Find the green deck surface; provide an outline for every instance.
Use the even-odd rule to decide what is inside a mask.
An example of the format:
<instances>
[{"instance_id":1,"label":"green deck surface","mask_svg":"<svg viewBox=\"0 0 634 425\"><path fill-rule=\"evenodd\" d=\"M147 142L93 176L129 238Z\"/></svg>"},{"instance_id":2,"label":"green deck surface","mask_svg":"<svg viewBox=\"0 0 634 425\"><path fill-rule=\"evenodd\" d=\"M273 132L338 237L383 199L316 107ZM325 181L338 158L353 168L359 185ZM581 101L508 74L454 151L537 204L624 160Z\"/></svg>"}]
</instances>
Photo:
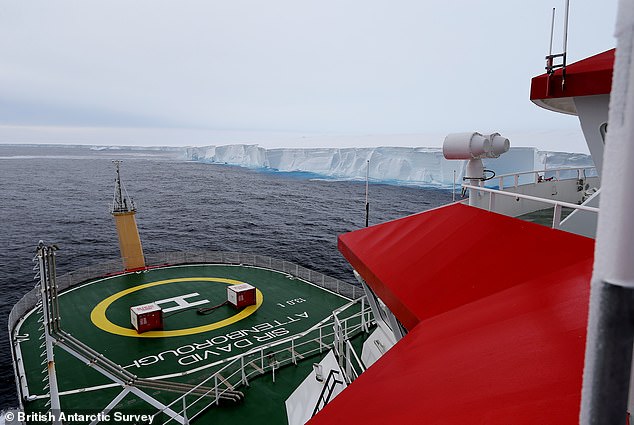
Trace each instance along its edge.
<instances>
[{"instance_id":1,"label":"green deck surface","mask_svg":"<svg viewBox=\"0 0 634 425\"><path fill-rule=\"evenodd\" d=\"M553 219L553 208L549 208L540 210L522 215L523 216L516 217L522 220L531 222L549 227L553 226L552 225ZM561 214L561 220L563 221L569 214L573 212L573 209L565 207L563 207Z\"/></svg>"},{"instance_id":2,"label":"green deck surface","mask_svg":"<svg viewBox=\"0 0 634 425\"><path fill-rule=\"evenodd\" d=\"M260 347L268 345L308 330L331 315L334 310L348 303L348 299L280 272L253 267L221 265L191 265L169 267L95 280L66 292L59 297L63 329L137 376L147 378L186 373L182 376L167 377L168 380L196 384L222 367L210 365ZM272 383L271 372L249 379L249 387L236 388L245 393L245 399L238 403L222 402L220 406L206 409L200 423L247 423L267 415L266 423L286 424L284 401L293 390L308 374L312 366L327 350L319 354L319 343L308 340L302 349L315 348L314 354L295 365L286 366L276 370L276 384ZM191 334L166 337L122 336L103 330L91 321L91 314L97 305L109 297L131 288L166 280L170 282L146 287L123 295L110 303L105 314L108 321L123 328L133 329L130 323L130 306L196 293L188 301L208 300L205 304L165 314L165 331L180 331ZM199 315L196 308L216 306L226 300L228 283L205 280L210 278L229 279L254 285L264 297L261 306L248 316L217 329L193 333L192 329L223 321L240 312L228 304L207 315ZM30 395L46 395L45 365L41 365L42 352L38 319L42 313L32 312L18 328L19 335L29 334L29 340L19 343ZM111 384L110 380L56 346L56 367L60 392ZM122 388L116 387L61 396L62 410L100 411ZM135 396L129 395L116 407L151 412L156 411ZM246 361L260 366L269 364L272 360L263 356L264 351L249 356ZM178 394L147 390L148 394L164 402L174 400ZM46 410L44 404L47 400L43 398L25 404L26 411ZM164 308L175 306L175 301L160 305ZM355 304L349 314L359 312L359 307ZM289 348L287 360L279 357L275 361L289 360L292 355ZM199 410L192 409L190 416Z\"/></svg>"}]
</instances>

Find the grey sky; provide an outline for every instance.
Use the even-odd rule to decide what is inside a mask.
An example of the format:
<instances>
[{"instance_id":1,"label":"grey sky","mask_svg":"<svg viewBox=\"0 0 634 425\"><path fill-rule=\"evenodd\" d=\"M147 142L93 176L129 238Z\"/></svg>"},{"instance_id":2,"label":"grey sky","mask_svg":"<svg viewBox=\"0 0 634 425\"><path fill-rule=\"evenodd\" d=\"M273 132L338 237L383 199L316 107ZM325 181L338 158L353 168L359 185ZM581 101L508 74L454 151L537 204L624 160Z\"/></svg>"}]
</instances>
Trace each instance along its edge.
<instances>
[{"instance_id":1,"label":"grey sky","mask_svg":"<svg viewBox=\"0 0 634 425\"><path fill-rule=\"evenodd\" d=\"M1 0L0 5L0 126L115 127L170 127L228 131L356 134L443 133L466 130L531 131L569 130L578 128L577 119L541 110L528 101L530 78L542 73L548 45L551 8L558 7L555 51L560 51L563 1L422 1L326 0L210 1L25 1ZM617 2L571 0L569 57L572 62L615 46L612 35ZM11 142L4 132L0 131L0 142Z\"/></svg>"}]
</instances>

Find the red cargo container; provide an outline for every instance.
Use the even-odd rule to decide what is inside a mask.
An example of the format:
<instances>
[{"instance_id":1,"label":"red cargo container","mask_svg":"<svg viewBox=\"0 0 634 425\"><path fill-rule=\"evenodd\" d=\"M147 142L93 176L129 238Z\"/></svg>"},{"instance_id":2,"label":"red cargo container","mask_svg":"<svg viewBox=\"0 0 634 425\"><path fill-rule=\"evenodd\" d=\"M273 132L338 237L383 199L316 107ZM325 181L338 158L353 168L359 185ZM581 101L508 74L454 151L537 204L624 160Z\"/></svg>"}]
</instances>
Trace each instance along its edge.
<instances>
[{"instance_id":1,"label":"red cargo container","mask_svg":"<svg viewBox=\"0 0 634 425\"><path fill-rule=\"evenodd\" d=\"M161 307L154 303L130 307L131 319L132 324L139 334L142 333L153 330L163 330L163 313Z\"/></svg>"},{"instance_id":2,"label":"red cargo container","mask_svg":"<svg viewBox=\"0 0 634 425\"><path fill-rule=\"evenodd\" d=\"M256 304L256 289L252 285L245 283L237 285L229 285L227 288L227 295L229 303L236 308L241 308Z\"/></svg>"}]
</instances>

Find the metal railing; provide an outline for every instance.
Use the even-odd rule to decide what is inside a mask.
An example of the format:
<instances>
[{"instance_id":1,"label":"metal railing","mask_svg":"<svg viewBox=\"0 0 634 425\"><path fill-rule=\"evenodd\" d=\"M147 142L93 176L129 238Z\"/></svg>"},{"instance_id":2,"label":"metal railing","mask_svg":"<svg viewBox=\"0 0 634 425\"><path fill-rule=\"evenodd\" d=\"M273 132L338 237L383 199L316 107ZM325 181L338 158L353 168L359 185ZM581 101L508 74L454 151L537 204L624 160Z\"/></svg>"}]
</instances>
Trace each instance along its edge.
<instances>
[{"instance_id":1,"label":"metal railing","mask_svg":"<svg viewBox=\"0 0 634 425\"><path fill-rule=\"evenodd\" d=\"M336 376L340 373L335 370L331 370L325 382L314 409L313 410L311 417L313 417L324 407L328 404L336 386L339 385L343 385L345 382L338 380Z\"/></svg>"},{"instance_id":2,"label":"metal railing","mask_svg":"<svg viewBox=\"0 0 634 425\"><path fill-rule=\"evenodd\" d=\"M165 409L183 406L181 414L193 420L208 408L219 403L225 393L233 392L241 386L248 386L251 378L270 373L274 383L276 370L291 364L297 364L298 360L322 353L333 348L340 341L345 341L351 348L350 339L363 332L367 332L372 322L370 308L363 297L347 304L334 311L331 315L310 329L277 342L255 348L245 353L215 363L209 366L222 366L190 390L166 405ZM356 304L361 304L360 310L345 317L341 316ZM342 359L343 364L351 363L350 359ZM174 418L168 418L163 424L171 423ZM360 362L354 352L355 361ZM346 355L351 356L348 349ZM188 398L195 398L187 402Z\"/></svg>"},{"instance_id":3,"label":"metal railing","mask_svg":"<svg viewBox=\"0 0 634 425\"><path fill-rule=\"evenodd\" d=\"M587 167L563 167L539 170L535 170L498 175L494 178L498 180L498 187L501 191L506 187L513 187L517 188L520 184L520 176L533 175L534 177L530 183L538 183L544 181L548 181L547 175L550 174L555 181L562 180L562 174L571 174L567 177L563 175L563 179L583 179L596 176L596 167L592 166ZM513 184L505 186L504 182L506 178L513 178ZM594 170L594 176L587 176L589 170ZM576 172L576 177L574 177L574 172ZM540 180L540 178L544 179L546 180ZM529 184L528 182L524 184Z\"/></svg>"},{"instance_id":4,"label":"metal railing","mask_svg":"<svg viewBox=\"0 0 634 425\"><path fill-rule=\"evenodd\" d=\"M364 292L361 288L309 269L291 262L261 255L216 251L207 251L203 252L168 252L146 255L146 267L193 264L227 264L260 267L282 272L301 279L351 299L356 299L362 296ZM116 275L123 273L123 264L120 259L116 259L81 268L57 277L57 281L60 292L89 281L99 278ZM38 288L33 288L22 297L13 307L8 318L8 327L10 336L21 318L39 303Z\"/></svg>"},{"instance_id":5,"label":"metal railing","mask_svg":"<svg viewBox=\"0 0 634 425\"><path fill-rule=\"evenodd\" d=\"M488 210L492 212L495 208L495 197L498 195L539 202L554 206L552 228L559 228L561 217L562 207L570 208L576 210L581 210L595 213L599 213L599 208L581 205L560 201L543 198L512 192L508 192L501 190L463 184L462 187L467 189L471 189L490 193L489 200Z\"/></svg>"}]
</instances>

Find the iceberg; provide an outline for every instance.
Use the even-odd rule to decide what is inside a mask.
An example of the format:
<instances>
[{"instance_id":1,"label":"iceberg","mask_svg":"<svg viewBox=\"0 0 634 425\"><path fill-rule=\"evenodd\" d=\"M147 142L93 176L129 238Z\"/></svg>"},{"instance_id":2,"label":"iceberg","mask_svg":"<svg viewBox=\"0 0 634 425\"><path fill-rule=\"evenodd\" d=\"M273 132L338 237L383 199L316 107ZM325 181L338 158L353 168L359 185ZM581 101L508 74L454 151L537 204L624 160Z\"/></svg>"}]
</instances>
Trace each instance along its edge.
<instances>
[{"instance_id":1,"label":"iceberg","mask_svg":"<svg viewBox=\"0 0 634 425\"><path fill-rule=\"evenodd\" d=\"M457 183L461 182L467 161L445 160L441 148L413 147L316 148L276 148L268 149L252 144L235 144L231 145L196 147L187 148L186 155L188 160L237 166L281 172L306 172L333 179L365 180L369 160L369 175L370 181L446 188L452 185L455 177ZM593 162L589 155L573 153L542 151L535 148L520 147L514 148L499 158L484 160L485 168L492 170L498 175L511 173L567 167L593 167Z\"/></svg>"}]
</instances>

